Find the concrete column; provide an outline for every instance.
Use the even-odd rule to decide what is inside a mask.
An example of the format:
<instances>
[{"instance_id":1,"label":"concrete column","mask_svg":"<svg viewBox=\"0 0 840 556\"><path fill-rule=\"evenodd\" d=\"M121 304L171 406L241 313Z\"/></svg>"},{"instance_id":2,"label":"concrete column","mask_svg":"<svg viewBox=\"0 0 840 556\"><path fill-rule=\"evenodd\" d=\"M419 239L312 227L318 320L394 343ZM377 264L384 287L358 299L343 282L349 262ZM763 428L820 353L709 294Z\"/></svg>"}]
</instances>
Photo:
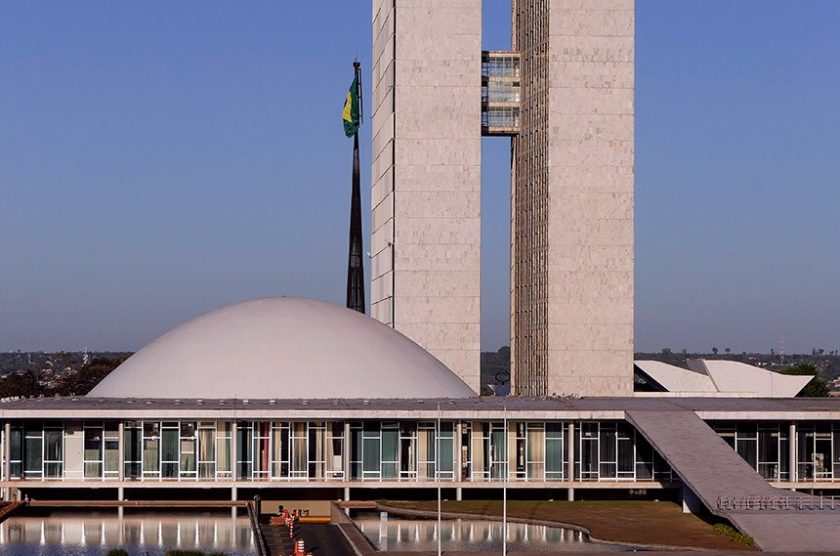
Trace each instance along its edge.
<instances>
[{"instance_id":1,"label":"concrete column","mask_svg":"<svg viewBox=\"0 0 840 556\"><path fill-rule=\"evenodd\" d=\"M231 476L233 481L237 481L238 477L237 462L237 455L238 451L237 440L237 424L235 420L232 420L231 423L231 470Z\"/></svg>"},{"instance_id":2,"label":"concrete column","mask_svg":"<svg viewBox=\"0 0 840 556\"><path fill-rule=\"evenodd\" d=\"M10 424L7 420L4 424L2 439L3 458L2 467L0 469L0 476L3 480L8 481L10 474L10 466L9 462L10 456Z\"/></svg>"},{"instance_id":3,"label":"concrete column","mask_svg":"<svg viewBox=\"0 0 840 556\"><path fill-rule=\"evenodd\" d=\"M516 472L517 456L518 458L516 437L517 433L517 423L508 420L507 425L506 437L507 439L507 449L506 454L507 466L506 464L508 482L516 478Z\"/></svg>"},{"instance_id":4,"label":"concrete column","mask_svg":"<svg viewBox=\"0 0 840 556\"><path fill-rule=\"evenodd\" d=\"M118 457L119 467L118 476L120 481L124 481L124 422L119 420L118 427ZM120 498L118 499L122 500L122 487L120 487Z\"/></svg>"},{"instance_id":5,"label":"concrete column","mask_svg":"<svg viewBox=\"0 0 840 556\"><path fill-rule=\"evenodd\" d=\"M350 422L345 420L343 425L344 429L344 434L342 463L344 472L344 482L349 482L351 478L350 469L350 465L351 439L350 434L351 436ZM349 497L349 487L345 487L345 495Z\"/></svg>"},{"instance_id":6,"label":"concrete column","mask_svg":"<svg viewBox=\"0 0 840 556\"><path fill-rule=\"evenodd\" d=\"M117 499L120 503L125 500L124 491L124 487L121 486L117 488ZM118 513L118 518L121 519L124 517L124 508L122 504L117 507ZM120 528L120 534L122 534L122 528Z\"/></svg>"},{"instance_id":7,"label":"concrete column","mask_svg":"<svg viewBox=\"0 0 840 556\"><path fill-rule=\"evenodd\" d=\"M567 452L567 466L565 475L568 482L574 482L575 478L575 425L573 421L568 422L566 434L567 436L566 442ZM575 494L573 486L569 486L567 490L567 501L575 501Z\"/></svg>"},{"instance_id":8,"label":"concrete column","mask_svg":"<svg viewBox=\"0 0 840 556\"><path fill-rule=\"evenodd\" d=\"M350 488L351 487L347 486L345 487L344 488L344 501L349 501L350 499Z\"/></svg>"},{"instance_id":9,"label":"concrete column","mask_svg":"<svg viewBox=\"0 0 840 556\"><path fill-rule=\"evenodd\" d=\"M463 480L462 465L463 467L462 452L462 438L463 430L461 421L457 421L455 428L455 437L454 441L455 455L455 481L459 483ZM458 487L458 498L456 499L460 500L460 487Z\"/></svg>"},{"instance_id":10,"label":"concrete column","mask_svg":"<svg viewBox=\"0 0 840 556\"><path fill-rule=\"evenodd\" d=\"M463 491L462 487L458 486L460 487L456 487L456 500L458 501L462 501L463 499Z\"/></svg>"},{"instance_id":11,"label":"concrete column","mask_svg":"<svg viewBox=\"0 0 840 556\"><path fill-rule=\"evenodd\" d=\"M569 422L567 428L567 439L566 439L568 462L567 460L566 479L568 481L574 481L575 477L575 427L574 422Z\"/></svg>"},{"instance_id":12,"label":"concrete column","mask_svg":"<svg viewBox=\"0 0 840 556\"><path fill-rule=\"evenodd\" d=\"M683 513L700 514L703 510L703 506L699 499L693 491L683 484L681 492L682 508Z\"/></svg>"},{"instance_id":13,"label":"concrete column","mask_svg":"<svg viewBox=\"0 0 840 556\"><path fill-rule=\"evenodd\" d=\"M10 449L11 425L9 421L4 422L3 435L3 453L2 474L3 480L10 481ZM4 498L7 502L11 500L11 488L7 487L4 491Z\"/></svg>"},{"instance_id":14,"label":"concrete column","mask_svg":"<svg viewBox=\"0 0 840 556\"><path fill-rule=\"evenodd\" d=\"M798 473L797 465L798 457L798 451L797 430L795 422L791 422L789 429L789 482L796 482Z\"/></svg>"}]
</instances>

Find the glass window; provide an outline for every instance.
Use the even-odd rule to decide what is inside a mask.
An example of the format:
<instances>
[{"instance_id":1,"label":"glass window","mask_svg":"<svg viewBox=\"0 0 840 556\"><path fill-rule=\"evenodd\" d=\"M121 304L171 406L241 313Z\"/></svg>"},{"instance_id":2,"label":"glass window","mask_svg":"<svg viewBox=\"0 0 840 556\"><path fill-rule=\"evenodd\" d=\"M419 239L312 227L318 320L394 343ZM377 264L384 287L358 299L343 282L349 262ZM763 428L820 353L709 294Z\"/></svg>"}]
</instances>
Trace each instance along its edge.
<instances>
[{"instance_id":1,"label":"glass window","mask_svg":"<svg viewBox=\"0 0 840 556\"><path fill-rule=\"evenodd\" d=\"M382 436L382 478L394 479L398 477L397 467L399 460L399 430L397 424L393 424L383 425Z\"/></svg>"},{"instance_id":2,"label":"glass window","mask_svg":"<svg viewBox=\"0 0 840 556\"><path fill-rule=\"evenodd\" d=\"M93 427L85 426L84 433L84 449L85 471L84 476L87 478L97 478L102 477L103 468L102 463L103 457L102 453L103 447L103 442L102 438L103 430L101 427Z\"/></svg>"},{"instance_id":3,"label":"glass window","mask_svg":"<svg viewBox=\"0 0 840 556\"><path fill-rule=\"evenodd\" d=\"M163 428L161 436L161 460L165 462L178 462L178 429L173 429Z\"/></svg>"},{"instance_id":4,"label":"glass window","mask_svg":"<svg viewBox=\"0 0 840 556\"><path fill-rule=\"evenodd\" d=\"M62 473L63 453L63 429L58 428L44 430L44 448L45 470L45 476L52 478L56 478L61 477Z\"/></svg>"},{"instance_id":5,"label":"glass window","mask_svg":"<svg viewBox=\"0 0 840 556\"><path fill-rule=\"evenodd\" d=\"M196 458L196 442L195 438L181 438L180 443L180 471L182 476L195 476L197 463Z\"/></svg>"},{"instance_id":6,"label":"glass window","mask_svg":"<svg viewBox=\"0 0 840 556\"><path fill-rule=\"evenodd\" d=\"M143 434L143 474L149 476L158 476L160 469L160 454L159 423L144 423Z\"/></svg>"},{"instance_id":7,"label":"glass window","mask_svg":"<svg viewBox=\"0 0 840 556\"><path fill-rule=\"evenodd\" d=\"M25 454L25 465L24 470L27 475L40 476L43 471L42 467L43 461L42 448L43 450L43 439L40 437L27 437L25 440L25 446L24 450Z\"/></svg>"},{"instance_id":8,"label":"glass window","mask_svg":"<svg viewBox=\"0 0 840 556\"><path fill-rule=\"evenodd\" d=\"M132 425L128 425L124 428L123 435L124 439L123 443L124 455L124 474L126 479L135 479L140 477L142 472L142 428Z\"/></svg>"},{"instance_id":9,"label":"glass window","mask_svg":"<svg viewBox=\"0 0 840 556\"><path fill-rule=\"evenodd\" d=\"M106 476L110 476L117 479L119 475L119 440L106 440L104 444L104 471Z\"/></svg>"}]
</instances>

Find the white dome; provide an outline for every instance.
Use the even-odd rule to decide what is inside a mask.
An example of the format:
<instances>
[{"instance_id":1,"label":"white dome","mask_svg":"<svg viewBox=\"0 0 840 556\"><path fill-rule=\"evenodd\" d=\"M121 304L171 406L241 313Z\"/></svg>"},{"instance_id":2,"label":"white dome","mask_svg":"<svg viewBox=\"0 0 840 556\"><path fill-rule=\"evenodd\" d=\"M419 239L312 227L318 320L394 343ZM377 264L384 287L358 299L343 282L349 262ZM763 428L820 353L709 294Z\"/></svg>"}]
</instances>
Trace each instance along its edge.
<instances>
[{"instance_id":1,"label":"white dome","mask_svg":"<svg viewBox=\"0 0 840 556\"><path fill-rule=\"evenodd\" d=\"M370 317L329 303L302 298L265 298L229 305L204 314L175 328L141 349L111 373L88 394L92 397L207 398L271 399L378 398L464 398L476 395L461 379L425 350L403 335Z\"/></svg>"}]
</instances>

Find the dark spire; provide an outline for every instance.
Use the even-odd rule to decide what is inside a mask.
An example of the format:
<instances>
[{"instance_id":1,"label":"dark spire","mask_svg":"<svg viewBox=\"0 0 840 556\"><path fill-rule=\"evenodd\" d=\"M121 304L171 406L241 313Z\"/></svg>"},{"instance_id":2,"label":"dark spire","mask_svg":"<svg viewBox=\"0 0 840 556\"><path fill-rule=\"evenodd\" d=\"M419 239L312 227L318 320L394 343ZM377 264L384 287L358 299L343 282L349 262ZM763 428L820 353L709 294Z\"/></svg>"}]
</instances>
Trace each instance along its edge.
<instances>
[{"instance_id":1,"label":"dark spire","mask_svg":"<svg viewBox=\"0 0 840 556\"><path fill-rule=\"evenodd\" d=\"M354 136L351 205L349 240L349 255L347 281L347 288L346 307L365 314L366 309L364 283L362 223L361 217L360 180L359 149L358 131ZM360 109L361 111L361 73L359 61L354 63L358 87Z\"/></svg>"}]
</instances>

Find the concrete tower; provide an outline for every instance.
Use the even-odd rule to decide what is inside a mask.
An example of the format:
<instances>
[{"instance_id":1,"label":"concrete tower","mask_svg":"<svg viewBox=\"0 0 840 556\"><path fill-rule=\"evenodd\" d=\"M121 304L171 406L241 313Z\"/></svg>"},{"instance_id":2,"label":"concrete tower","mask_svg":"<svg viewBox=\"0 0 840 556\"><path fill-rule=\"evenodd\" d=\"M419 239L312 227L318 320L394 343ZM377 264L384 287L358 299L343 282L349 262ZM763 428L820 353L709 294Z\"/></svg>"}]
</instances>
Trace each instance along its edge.
<instances>
[{"instance_id":1,"label":"concrete tower","mask_svg":"<svg viewBox=\"0 0 840 556\"><path fill-rule=\"evenodd\" d=\"M477 392L479 388L480 342L480 296L481 0L373 0L372 159L371 316L390 324L435 355Z\"/></svg>"},{"instance_id":2,"label":"concrete tower","mask_svg":"<svg viewBox=\"0 0 840 556\"><path fill-rule=\"evenodd\" d=\"M634 0L513 0L513 49L521 53L520 131L513 140L511 288L512 383L514 393L525 395L632 395L633 375L634 279Z\"/></svg>"},{"instance_id":3,"label":"concrete tower","mask_svg":"<svg viewBox=\"0 0 840 556\"><path fill-rule=\"evenodd\" d=\"M512 142L511 219L511 343L513 393L525 395L631 395L633 366L633 90L634 0L513 0L513 51L481 51L481 0L373 0L372 197L372 316L400 330L435 355L478 392L479 386L480 324L480 136L508 136Z\"/></svg>"}]
</instances>

